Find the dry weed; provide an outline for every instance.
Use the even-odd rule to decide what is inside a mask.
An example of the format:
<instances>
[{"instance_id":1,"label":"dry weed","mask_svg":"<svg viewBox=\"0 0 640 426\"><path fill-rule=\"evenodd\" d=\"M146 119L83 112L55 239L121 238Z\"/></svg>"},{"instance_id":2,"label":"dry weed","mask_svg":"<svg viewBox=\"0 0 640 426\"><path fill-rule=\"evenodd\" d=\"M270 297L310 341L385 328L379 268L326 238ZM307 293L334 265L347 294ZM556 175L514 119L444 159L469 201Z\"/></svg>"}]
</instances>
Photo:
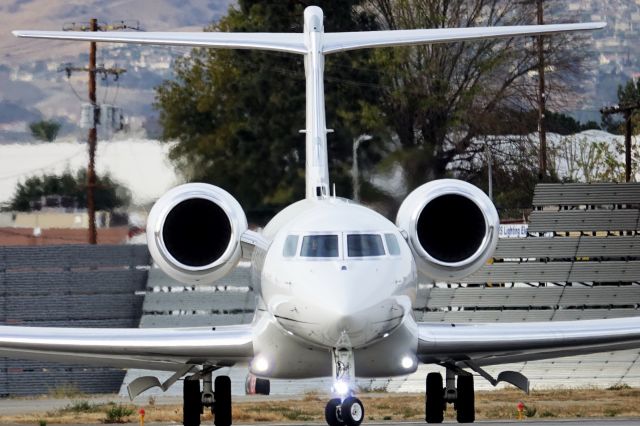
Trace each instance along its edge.
<instances>
[{"instance_id":1,"label":"dry weed","mask_svg":"<svg viewBox=\"0 0 640 426\"><path fill-rule=\"evenodd\" d=\"M515 389L504 389L493 391L476 392L476 419L508 420L517 418L517 404L521 401L526 405L528 414L536 418L631 417L640 417L640 407L638 403L640 389L620 386L609 390L592 388L536 390L527 395ZM279 400L247 401L234 402L233 417L235 423L260 423L264 422L283 423L324 422L324 406L328 396L313 392L305 394L301 399L283 401ZM424 419L424 396L413 394L365 394L360 396L364 402L367 420L420 421ZM7 423L38 424L41 420L50 425L75 423L98 424L104 420L108 404L87 406L81 402L67 408L44 414L40 413L9 416L0 415L0 424ZM182 422L182 409L178 405L161 405L154 401L154 405L148 404L137 408L144 408L146 412L145 422ZM449 405L445 419L455 419L455 412ZM212 414L206 410L203 421L210 423ZM127 418L133 423L138 419L135 414Z\"/></svg>"}]
</instances>

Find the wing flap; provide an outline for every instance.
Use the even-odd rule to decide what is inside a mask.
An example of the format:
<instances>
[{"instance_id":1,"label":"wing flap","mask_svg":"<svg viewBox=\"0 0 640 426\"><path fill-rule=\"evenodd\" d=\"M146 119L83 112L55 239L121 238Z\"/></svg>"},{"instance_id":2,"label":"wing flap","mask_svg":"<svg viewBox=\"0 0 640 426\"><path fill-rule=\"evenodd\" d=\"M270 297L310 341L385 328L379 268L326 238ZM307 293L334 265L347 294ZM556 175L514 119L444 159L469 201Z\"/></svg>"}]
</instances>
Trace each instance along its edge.
<instances>
[{"instance_id":1,"label":"wing flap","mask_svg":"<svg viewBox=\"0 0 640 426\"><path fill-rule=\"evenodd\" d=\"M479 366L545 359L636 348L640 348L640 316L630 318L572 321L517 323L465 324L437 323L419 323L419 340L418 351L420 359L424 362L435 363L455 363L470 360Z\"/></svg>"},{"instance_id":2,"label":"wing flap","mask_svg":"<svg viewBox=\"0 0 640 426\"><path fill-rule=\"evenodd\" d=\"M281 51L293 53L304 54L307 50L304 44L303 35L299 33L260 33L188 32L104 32L60 31L28 31L18 30L13 32L14 36L24 38L52 39L63 40L101 42L145 44L224 48L235 49L251 49Z\"/></svg>"},{"instance_id":3,"label":"wing flap","mask_svg":"<svg viewBox=\"0 0 640 426\"><path fill-rule=\"evenodd\" d=\"M430 44L467 41L488 38L499 38L530 35L540 35L589 30L603 29L606 25L603 21L592 23L564 24L517 26L455 28L422 29L412 30L399 30L329 33L324 34L324 53L327 54L356 49L367 48Z\"/></svg>"},{"instance_id":4,"label":"wing flap","mask_svg":"<svg viewBox=\"0 0 640 426\"><path fill-rule=\"evenodd\" d=\"M183 368L185 364L208 364L225 366L249 360L253 355L253 331L250 325L197 328L122 329L21 327L7 326L0 326L0 355L36 360L69 362L125 368L149 368L173 371Z\"/></svg>"}]
</instances>

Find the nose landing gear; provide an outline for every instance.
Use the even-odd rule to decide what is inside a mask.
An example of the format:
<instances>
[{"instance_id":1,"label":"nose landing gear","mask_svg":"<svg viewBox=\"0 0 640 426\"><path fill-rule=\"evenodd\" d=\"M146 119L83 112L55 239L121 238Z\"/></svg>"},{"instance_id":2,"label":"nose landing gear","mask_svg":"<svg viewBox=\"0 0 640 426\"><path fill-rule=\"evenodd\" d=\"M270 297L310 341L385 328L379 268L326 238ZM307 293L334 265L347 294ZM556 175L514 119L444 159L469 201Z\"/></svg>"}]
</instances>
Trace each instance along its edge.
<instances>
[{"instance_id":1,"label":"nose landing gear","mask_svg":"<svg viewBox=\"0 0 640 426\"><path fill-rule=\"evenodd\" d=\"M336 348L332 351L333 373L334 384L332 390L338 397L331 399L327 404L325 410L325 419L329 426L359 426L364 419L365 410L361 401L353 395L354 385L354 379L352 372L354 361L353 352L348 337L344 333L340 339Z\"/></svg>"},{"instance_id":2,"label":"nose landing gear","mask_svg":"<svg viewBox=\"0 0 640 426\"><path fill-rule=\"evenodd\" d=\"M327 404L325 410L325 417L326 421L329 426L359 426L362 422L364 418L364 407L362 403L358 398L352 396L344 399L336 398L330 400Z\"/></svg>"}]
</instances>

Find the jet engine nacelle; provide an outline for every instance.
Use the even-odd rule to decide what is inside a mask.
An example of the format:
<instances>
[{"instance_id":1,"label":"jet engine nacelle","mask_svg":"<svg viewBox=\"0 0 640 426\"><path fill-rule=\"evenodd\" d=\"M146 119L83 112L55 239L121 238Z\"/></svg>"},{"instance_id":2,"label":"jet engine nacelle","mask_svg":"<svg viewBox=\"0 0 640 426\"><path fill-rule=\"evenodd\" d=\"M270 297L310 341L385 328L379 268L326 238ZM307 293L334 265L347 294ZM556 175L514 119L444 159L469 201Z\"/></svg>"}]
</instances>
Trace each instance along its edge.
<instances>
[{"instance_id":1,"label":"jet engine nacelle","mask_svg":"<svg viewBox=\"0 0 640 426\"><path fill-rule=\"evenodd\" d=\"M158 266L171 277L182 282L192 284L196 283L205 284L213 282L223 277L236 266L241 256L241 237L248 227L245 213L236 199L223 189L212 185L201 183L189 183L174 188L161 197L154 205L149 215L147 225L147 237L150 253Z\"/></svg>"},{"instance_id":2,"label":"jet engine nacelle","mask_svg":"<svg viewBox=\"0 0 640 426\"><path fill-rule=\"evenodd\" d=\"M448 281L460 279L476 271L491 257L497 244L499 219L496 209L485 193L475 186L463 181L451 179L443 179L427 183L414 190L403 202L398 212L396 225L406 232L419 271L435 280Z\"/></svg>"}]
</instances>

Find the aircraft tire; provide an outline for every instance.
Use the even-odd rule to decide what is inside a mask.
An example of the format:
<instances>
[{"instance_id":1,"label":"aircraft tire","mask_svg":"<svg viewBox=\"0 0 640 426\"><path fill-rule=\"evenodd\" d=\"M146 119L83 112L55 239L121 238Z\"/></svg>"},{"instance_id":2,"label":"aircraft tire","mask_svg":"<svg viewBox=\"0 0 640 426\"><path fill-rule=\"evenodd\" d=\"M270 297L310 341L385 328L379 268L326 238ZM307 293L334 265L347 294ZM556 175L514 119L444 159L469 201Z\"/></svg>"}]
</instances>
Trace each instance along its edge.
<instances>
[{"instance_id":1,"label":"aircraft tire","mask_svg":"<svg viewBox=\"0 0 640 426\"><path fill-rule=\"evenodd\" d=\"M185 379L183 383L183 422L184 426L200 426L200 416L202 412L202 408L200 388L200 380L189 380Z\"/></svg>"},{"instance_id":2,"label":"aircraft tire","mask_svg":"<svg viewBox=\"0 0 640 426\"><path fill-rule=\"evenodd\" d=\"M358 398L354 397L348 397L342 402L341 409L341 414L345 425L350 426L359 426L364 419L365 412L364 407L362 403Z\"/></svg>"},{"instance_id":3,"label":"aircraft tire","mask_svg":"<svg viewBox=\"0 0 640 426\"><path fill-rule=\"evenodd\" d=\"M343 426L344 424L338 410L341 404L341 400L339 398L335 398L330 400L327 404L325 408L325 420L329 426Z\"/></svg>"},{"instance_id":4,"label":"aircraft tire","mask_svg":"<svg viewBox=\"0 0 640 426\"><path fill-rule=\"evenodd\" d=\"M257 378L256 381L255 388L256 394L263 395L269 395L270 393L270 380L266 379Z\"/></svg>"},{"instance_id":5,"label":"aircraft tire","mask_svg":"<svg viewBox=\"0 0 640 426\"><path fill-rule=\"evenodd\" d=\"M456 408L457 412L456 416L459 423L473 423L475 420L474 386L474 380L472 375L459 375L457 379L457 395Z\"/></svg>"},{"instance_id":6,"label":"aircraft tire","mask_svg":"<svg viewBox=\"0 0 640 426\"><path fill-rule=\"evenodd\" d=\"M219 376L215 378L214 387L215 399L212 411L214 414L214 426L230 426L232 423L232 411L231 388L231 381L229 376Z\"/></svg>"},{"instance_id":7,"label":"aircraft tire","mask_svg":"<svg viewBox=\"0 0 640 426\"><path fill-rule=\"evenodd\" d=\"M428 373L426 381L425 419L427 423L442 423L444 419L444 412L445 406L443 386L443 379L441 373Z\"/></svg>"}]
</instances>

